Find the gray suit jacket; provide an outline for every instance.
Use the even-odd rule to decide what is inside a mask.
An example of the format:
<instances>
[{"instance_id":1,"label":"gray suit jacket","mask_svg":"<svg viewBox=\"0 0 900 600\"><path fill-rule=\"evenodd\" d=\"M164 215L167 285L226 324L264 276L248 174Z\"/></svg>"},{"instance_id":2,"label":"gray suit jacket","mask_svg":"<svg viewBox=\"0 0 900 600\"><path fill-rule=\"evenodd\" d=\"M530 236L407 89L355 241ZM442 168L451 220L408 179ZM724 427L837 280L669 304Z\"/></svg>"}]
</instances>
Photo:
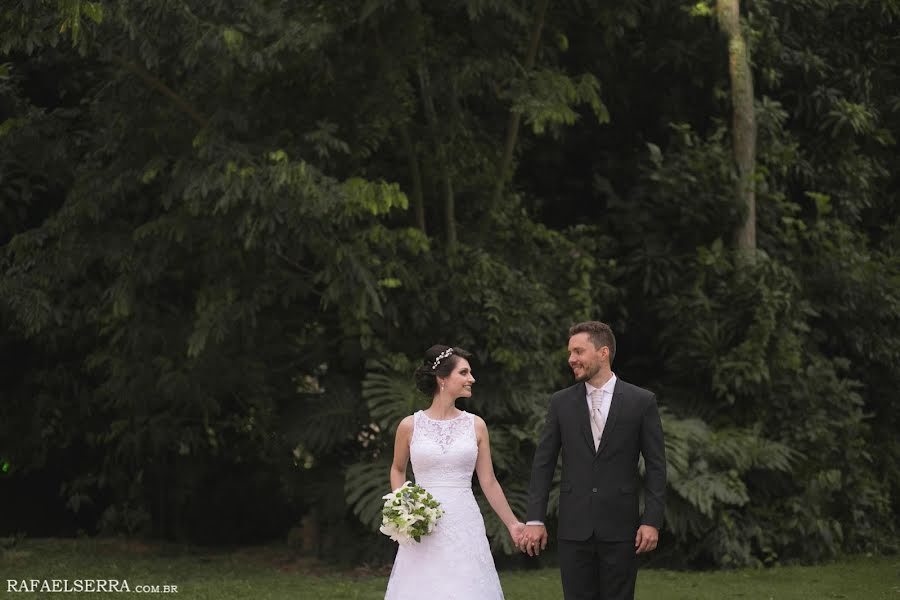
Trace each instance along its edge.
<instances>
[{"instance_id":1,"label":"gray suit jacket","mask_svg":"<svg viewBox=\"0 0 900 600\"><path fill-rule=\"evenodd\" d=\"M560 450L562 454L558 535L561 539L586 540L593 534L600 541L633 541L639 524L648 524L660 529L663 521L666 484L666 466L664 440L655 395L651 392L618 379L598 451L594 450L585 385L580 383L555 393L551 398L543 430L535 454L529 488L527 520L545 520L549 493ZM643 455L646 471L643 483L645 506L643 516L639 515L639 491L641 484L638 468L639 455Z\"/></svg>"}]
</instances>

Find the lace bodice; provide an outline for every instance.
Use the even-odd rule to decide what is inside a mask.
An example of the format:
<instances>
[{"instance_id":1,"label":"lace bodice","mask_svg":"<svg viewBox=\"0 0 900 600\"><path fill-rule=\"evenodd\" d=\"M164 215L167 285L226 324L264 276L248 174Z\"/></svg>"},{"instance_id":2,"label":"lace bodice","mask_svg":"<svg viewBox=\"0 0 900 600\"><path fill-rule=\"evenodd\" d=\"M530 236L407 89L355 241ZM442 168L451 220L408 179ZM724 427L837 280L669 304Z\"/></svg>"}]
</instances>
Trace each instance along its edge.
<instances>
[{"instance_id":1,"label":"lace bodice","mask_svg":"<svg viewBox=\"0 0 900 600\"><path fill-rule=\"evenodd\" d=\"M426 416L422 410L414 414L414 430L410 445L410 458L417 483L427 489L437 486L460 487L470 487L477 458L477 444L474 426L474 416L466 412L451 420L435 420Z\"/></svg>"}]
</instances>

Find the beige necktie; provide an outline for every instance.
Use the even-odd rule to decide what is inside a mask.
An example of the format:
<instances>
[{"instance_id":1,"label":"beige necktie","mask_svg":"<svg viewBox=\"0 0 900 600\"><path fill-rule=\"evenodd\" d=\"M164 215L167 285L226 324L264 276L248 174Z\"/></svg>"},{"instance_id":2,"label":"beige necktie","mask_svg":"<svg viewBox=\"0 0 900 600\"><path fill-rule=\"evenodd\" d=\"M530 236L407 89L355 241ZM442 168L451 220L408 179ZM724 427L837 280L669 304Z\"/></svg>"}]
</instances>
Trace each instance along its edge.
<instances>
[{"instance_id":1,"label":"beige necktie","mask_svg":"<svg viewBox=\"0 0 900 600\"><path fill-rule=\"evenodd\" d=\"M603 392L599 389L595 389L591 394L591 428L595 443L595 452L599 447L600 441L604 427L601 410L603 401Z\"/></svg>"}]
</instances>

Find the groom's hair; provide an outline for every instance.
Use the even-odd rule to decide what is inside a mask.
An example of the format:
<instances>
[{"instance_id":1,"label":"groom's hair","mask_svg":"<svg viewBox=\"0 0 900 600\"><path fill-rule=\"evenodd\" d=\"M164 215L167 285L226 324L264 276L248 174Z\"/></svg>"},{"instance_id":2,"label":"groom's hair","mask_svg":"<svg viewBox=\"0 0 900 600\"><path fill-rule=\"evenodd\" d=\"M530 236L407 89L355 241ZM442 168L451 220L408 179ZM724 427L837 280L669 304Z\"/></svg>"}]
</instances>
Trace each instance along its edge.
<instances>
[{"instance_id":1,"label":"groom's hair","mask_svg":"<svg viewBox=\"0 0 900 600\"><path fill-rule=\"evenodd\" d=\"M616 342L615 337L609 325L598 321L587 321L573 325L569 330L569 338L579 333L587 333L593 345L598 349L603 346L608 346L610 354L610 363L611 365L615 357L616 349Z\"/></svg>"}]
</instances>

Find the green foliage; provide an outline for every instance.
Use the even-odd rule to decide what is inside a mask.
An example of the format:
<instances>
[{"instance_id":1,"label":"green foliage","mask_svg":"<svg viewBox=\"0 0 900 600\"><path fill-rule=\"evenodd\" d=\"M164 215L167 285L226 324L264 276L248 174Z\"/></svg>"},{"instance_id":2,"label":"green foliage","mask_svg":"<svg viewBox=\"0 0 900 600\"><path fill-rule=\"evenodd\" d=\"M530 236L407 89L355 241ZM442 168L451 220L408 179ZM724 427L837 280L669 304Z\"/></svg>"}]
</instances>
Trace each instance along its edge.
<instances>
[{"instance_id":1,"label":"green foliage","mask_svg":"<svg viewBox=\"0 0 900 600\"><path fill-rule=\"evenodd\" d=\"M588 104L593 111L599 123L609 122L609 113L599 96L600 84L593 75L583 75L577 82L556 70L544 69L531 74L527 80L512 88L511 94L514 99L511 109L524 115L526 123L531 126L535 134L543 134L548 127L574 124L578 118L575 108L578 104Z\"/></svg>"}]
</instances>

